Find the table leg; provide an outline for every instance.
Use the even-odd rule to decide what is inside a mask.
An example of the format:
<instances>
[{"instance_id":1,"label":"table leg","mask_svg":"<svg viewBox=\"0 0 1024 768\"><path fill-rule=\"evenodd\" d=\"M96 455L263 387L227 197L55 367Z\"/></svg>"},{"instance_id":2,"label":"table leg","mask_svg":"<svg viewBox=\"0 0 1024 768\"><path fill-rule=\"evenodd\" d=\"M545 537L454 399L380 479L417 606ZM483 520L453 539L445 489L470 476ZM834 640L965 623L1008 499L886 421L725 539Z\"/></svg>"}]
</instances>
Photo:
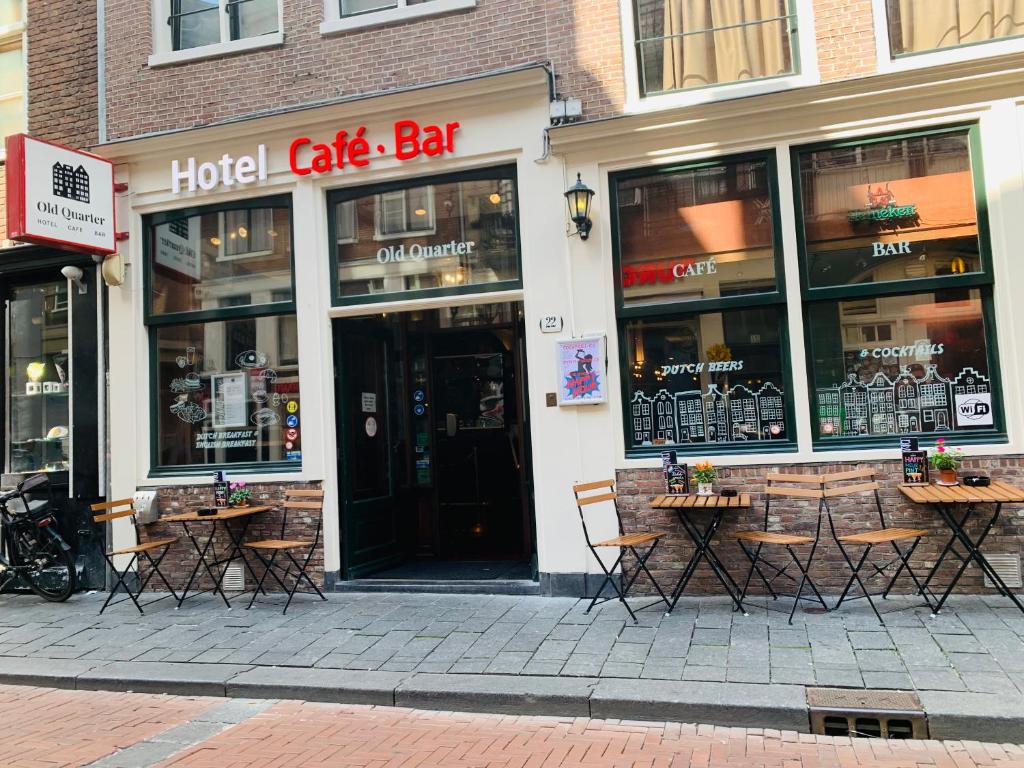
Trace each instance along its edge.
<instances>
[{"instance_id":1,"label":"table leg","mask_svg":"<svg viewBox=\"0 0 1024 768\"><path fill-rule=\"evenodd\" d=\"M178 601L177 608L181 607L199 572L200 567L205 567L214 584L214 591L220 594L226 605L230 608L230 605L220 588L218 582L206 560L206 556L212 545L216 530L216 521L211 528L211 532L204 545L200 547L198 541L186 522L182 522L186 536L191 542L198 556L198 560L189 577Z\"/></svg>"},{"instance_id":2,"label":"table leg","mask_svg":"<svg viewBox=\"0 0 1024 768\"><path fill-rule=\"evenodd\" d=\"M719 508L714 508L711 519L703 532L682 513L678 513L681 524L695 545L695 551L672 593L672 601L668 613L672 611L685 589L702 559L706 560L719 581L730 597L738 610L743 611L742 604L738 598L739 588L718 557L711 546L711 542L724 517L724 511Z\"/></svg>"},{"instance_id":3,"label":"table leg","mask_svg":"<svg viewBox=\"0 0 1024 768\"><path fill-rule=\"evenodd\" d=\"M224 521L224 527L232 543L232 547L225 562L224 569L221 575L221 583L226 575L227 569L235 559L241 559L244 567L249 573L253 580L254 585L261 583L244 554L243 543L249 526L251 522L252 516L247 516L242 519L242 526L237 536L233 533L232 529L228 521ZM259 591L266 593L261 587ZM282 588L285 588L282 583Z\"/></svg>"}]
</instances>

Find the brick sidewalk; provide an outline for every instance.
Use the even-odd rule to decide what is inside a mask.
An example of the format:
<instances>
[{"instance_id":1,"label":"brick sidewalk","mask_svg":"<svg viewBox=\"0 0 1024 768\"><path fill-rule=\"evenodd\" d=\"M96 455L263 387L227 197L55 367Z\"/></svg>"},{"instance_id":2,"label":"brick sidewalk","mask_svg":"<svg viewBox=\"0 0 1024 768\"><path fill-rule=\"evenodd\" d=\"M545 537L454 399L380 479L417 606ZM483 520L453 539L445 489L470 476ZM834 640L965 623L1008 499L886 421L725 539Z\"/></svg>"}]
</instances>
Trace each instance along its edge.
<instances>
[{"instance_id":1,"label":"brick sidewalk","mask_svg":"<svg viewBox=\"0 0 1024 768\"><path fill-rule=\"evenodd\" d=\"M151 768L350 768L413 768L506 768L699 767L820 768L867 766L882 768L1024 768L1024 747L968 742L853 740L776 731L673 724L646 724L579 718L532 717L425 712L399 708L279 702L262 711L256 708L211 729L209 712L247 704L212 698L192 698L0 686L0 764L7 768ZM180 734L177 740L167 738L168 729Z\"/></svg>"}]
</instances>

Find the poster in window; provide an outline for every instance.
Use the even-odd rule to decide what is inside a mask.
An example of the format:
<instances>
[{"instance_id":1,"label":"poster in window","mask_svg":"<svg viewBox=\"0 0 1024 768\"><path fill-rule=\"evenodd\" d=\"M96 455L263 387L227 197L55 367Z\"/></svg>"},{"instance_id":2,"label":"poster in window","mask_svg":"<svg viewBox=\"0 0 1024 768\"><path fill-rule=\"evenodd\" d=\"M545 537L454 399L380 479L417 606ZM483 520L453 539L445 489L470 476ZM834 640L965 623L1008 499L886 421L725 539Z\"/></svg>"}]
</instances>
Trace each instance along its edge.
<instances>
[{"instance_id":1,"label":"poster in window","mask_svg":"<svg viewBox=\"0 0 1024 768\"><path fill-rule=\"evenodd\" d=\"M246 376L244 372L211 375L213 422L213 428L243 427L248 425Z\"/></svg>"},{"instance_id":2,"label":"poster in window","mask_svg":"<svg viewBox=\"0 0 1024 768\"><path fill-rule=\"evenodd\" d=\"M606 383L606 360L604 335L571 339L564 339L557 342L558 385L559 405L576 405L604 403L607 398Z\"/></svg>"},{"instance_id":3,"label":"poster in window","mask_svg":"<svg viewBox=\"0 0 1024 768\"><path fill-rule=\"evenodd\" d=\"M202 262L200 252L200 217L190 217L171 221L155 228L154 235L154 264L178 274L192 281L200 281Z\"/></svg>"}]
</instances>

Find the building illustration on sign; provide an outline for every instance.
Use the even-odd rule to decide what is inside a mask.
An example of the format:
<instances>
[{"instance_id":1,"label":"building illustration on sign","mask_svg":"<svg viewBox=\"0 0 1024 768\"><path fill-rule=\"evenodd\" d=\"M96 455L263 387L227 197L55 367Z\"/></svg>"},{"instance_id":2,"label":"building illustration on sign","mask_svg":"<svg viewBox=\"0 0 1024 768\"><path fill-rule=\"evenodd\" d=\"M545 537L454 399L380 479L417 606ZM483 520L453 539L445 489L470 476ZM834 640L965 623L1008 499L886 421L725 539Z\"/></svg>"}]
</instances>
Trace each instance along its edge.
<instances>
[{"instance_id":1,"label":"building illustration on sign","mask_svg":"<svg viewBox=\"0 0 1024 768\"><path fill-rule=\"evenodd\" d=\"M894 380L881 371L865 384L854 372L840 385L816 389L819 432L823 435L883 435L919 432L949 432L954 426L954 402L957 395L991 393L988 378L971 368L963 369L954 380L948 379L939 374L935 364L925 367L923 376L918 376L905 366Z\"/></svg>"},{"instance_id":2,"label":"building illustration on sign","mask_svg":"<svg viewBox=\"0 0 1024 768\"><path fill-rule=\"evenodd\" d=\"M69 164L55 162L52 167L52 191L55 196L84 203L90 203L90 181L88 173L81 164L76 168Z\"/></svg>"},{"instance_id":3,"label":"building illustration on sign","mask_svg":"<svg viewBox=\"0 0 1024 768\"><path fill-rule=\"evenodd\" d=\"M662 388L651 397L641 391L635 392L631 402L631 422L635 444L668 444L725 442L783 438L785 433L784 398L782 390L768 381L755 391L745 385L737 385L723 392L713 383L705 393L697 389L674 393Z\"/></svg>"}]
</instances>

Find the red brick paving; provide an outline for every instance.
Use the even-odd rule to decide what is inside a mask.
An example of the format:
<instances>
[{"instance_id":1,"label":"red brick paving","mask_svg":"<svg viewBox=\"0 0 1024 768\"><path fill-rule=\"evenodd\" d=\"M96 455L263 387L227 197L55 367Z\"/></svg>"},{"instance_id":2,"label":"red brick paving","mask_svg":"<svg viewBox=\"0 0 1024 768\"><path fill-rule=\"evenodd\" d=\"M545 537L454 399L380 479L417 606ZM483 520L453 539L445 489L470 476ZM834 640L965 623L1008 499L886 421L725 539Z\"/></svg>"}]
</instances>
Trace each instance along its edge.
<instances>
[{"instance_id":1,"label":"red brick paving","mask_svg":"<svg viewBox=\"0 0 1024 768\"><path fill-rule=\"evenodd\" d=\"M485 768L595 767L666 768L729 766L787 768L874 766L881 768L963 768L1024 766L1024 749L1011 745L988 745L971 742L900 741L888 742L826 737L767 730L669 724L646 724L584 719L442 713L399 709L284 702L161 764L160 768L330 768L342 767L399 768Z\"/></svg>"},{"instance_id":2,"label":"red brick paving","mask_svg":"<svg viewBox=\"0 0 1024 768\"><path fill-rule=\"evenodd\" d=\"M218 704L220 700L168 696L102 692L71 691L13 686L0 686L0 765L4 768L50 768L83 766L191 720Z\"/></svg>"}]
</instances>

